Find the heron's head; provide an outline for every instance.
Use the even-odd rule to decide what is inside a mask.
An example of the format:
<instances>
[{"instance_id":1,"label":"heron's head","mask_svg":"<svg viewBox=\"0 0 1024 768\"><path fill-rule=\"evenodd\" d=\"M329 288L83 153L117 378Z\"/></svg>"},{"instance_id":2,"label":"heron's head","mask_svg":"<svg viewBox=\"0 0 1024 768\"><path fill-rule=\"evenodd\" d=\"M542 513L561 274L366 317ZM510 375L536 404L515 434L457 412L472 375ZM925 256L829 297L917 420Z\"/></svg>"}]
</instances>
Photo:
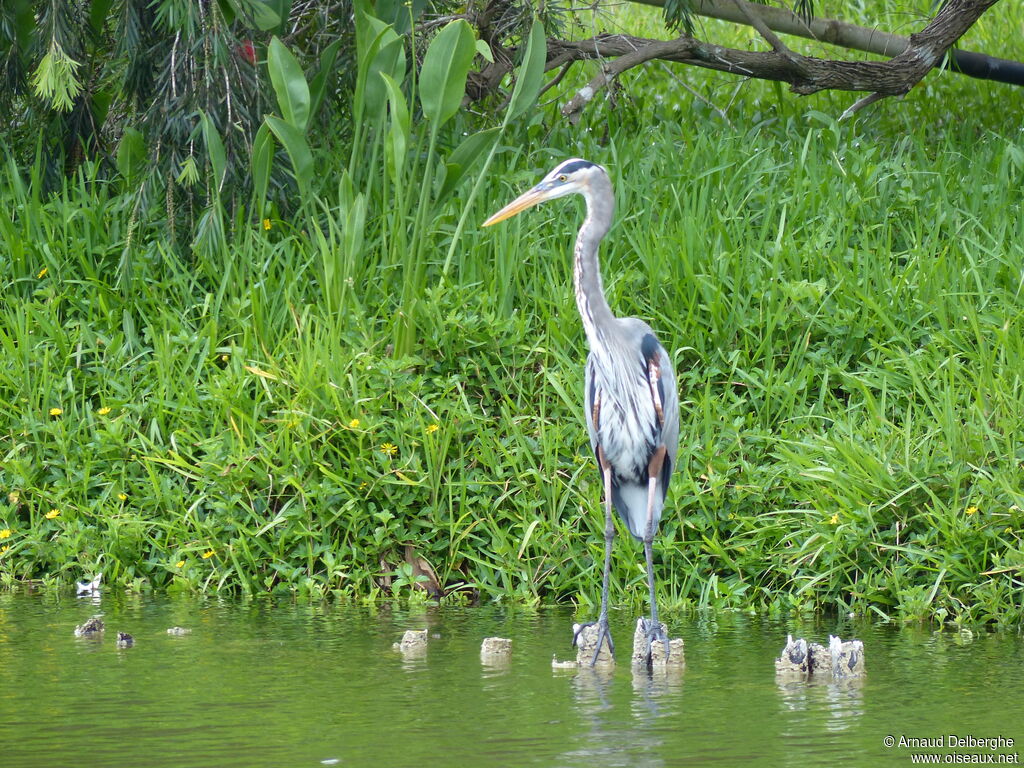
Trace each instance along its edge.
<instances>
[{"instance_id":1,"label":"heron's head","mask_svg":"<svg viewBox=\"0 0 1024 768\"><path fill-rule=\"evenodd\" d=\"M484 222L482 226L490 226L506 219L540 203L575 193L587 196L596 178L601 177L607 181L607 171L601 166L576 157L560 163L539 183L494 214Z\"/></svg>"}]
</instances>

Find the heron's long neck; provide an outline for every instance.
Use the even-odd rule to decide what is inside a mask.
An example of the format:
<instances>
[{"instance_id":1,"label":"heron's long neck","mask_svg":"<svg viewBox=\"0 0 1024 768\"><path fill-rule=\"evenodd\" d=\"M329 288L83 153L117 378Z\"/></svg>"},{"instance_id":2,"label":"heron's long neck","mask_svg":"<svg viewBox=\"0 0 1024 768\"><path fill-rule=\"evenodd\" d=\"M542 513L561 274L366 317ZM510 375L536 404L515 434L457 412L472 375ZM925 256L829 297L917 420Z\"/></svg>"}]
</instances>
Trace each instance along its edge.
<instances>
[{"instance_id":1,"label":"heron's long neck","mask_svg":"<svg viewBox=\"0 0 1024 768\"><path fill-rule=\"evenodd\" d=\"M604 294L598 259L598 246L610 227L614 209L614 198L610 182L606 179L596 178L592 183L592 189L585 194L588 215L579 231L575 247L574 281L577 304L591 349L598 349L602 346L598 341L614 319Z\"/></svg>"}]
</instances>

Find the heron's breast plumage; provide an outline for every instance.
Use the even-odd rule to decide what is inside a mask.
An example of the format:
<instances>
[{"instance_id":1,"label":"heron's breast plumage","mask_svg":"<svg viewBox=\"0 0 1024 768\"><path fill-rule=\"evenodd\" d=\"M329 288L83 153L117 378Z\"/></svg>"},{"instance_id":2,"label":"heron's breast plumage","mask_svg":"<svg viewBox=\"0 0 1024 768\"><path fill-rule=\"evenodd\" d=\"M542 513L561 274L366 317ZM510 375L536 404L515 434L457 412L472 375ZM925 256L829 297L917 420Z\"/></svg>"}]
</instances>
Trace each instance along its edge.
<instances>
[{"instance_id":1,"label":"heron's breast plumage","mask_svg":"<svg viewBox=\"0 0 1024 768\"><path fill-rule=\"evenodd\" d=\"M656 414L648 382L641 375L639 360L635 366L637 371L635 376L608 375L596 365L594 389L598 404L597 420L592 429L617 480L640 483L646 486L648 474L648 463L657 447Z\"/></svg>"}]
</instances>

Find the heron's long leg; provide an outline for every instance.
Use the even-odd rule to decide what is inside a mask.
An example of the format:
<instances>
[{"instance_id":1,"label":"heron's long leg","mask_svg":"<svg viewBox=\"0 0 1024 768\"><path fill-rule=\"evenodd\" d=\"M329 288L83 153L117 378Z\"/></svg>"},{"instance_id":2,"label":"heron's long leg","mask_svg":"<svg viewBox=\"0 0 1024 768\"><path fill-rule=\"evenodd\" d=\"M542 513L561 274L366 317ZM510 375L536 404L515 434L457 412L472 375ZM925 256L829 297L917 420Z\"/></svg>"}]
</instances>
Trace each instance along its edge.
<instances>
[{"instance_id":1,"label":"heron's long leg","mask_svg":"<svg viewBox=\"0 0 1024 768\"><path fill-rule=\"evenodd\" d=\"M666 450L662 445L655 453L649 464L649 478L646 526L643 540L648 580L651 616L646 631L647 648L646 658L649 665L652 659L652 642L657 639L662 641L667 660L669 651L669 643L663 627L658 620L652 546L655 531L654 508L657 489L657 480L662 468Z\"/></svg>"},{"instance_id":2,"label":"heron's long leg","mask_svg":"<svg viewBox=\"0 0 1024 768\"><path fill-rule=\"evenodd\" d=\"M603 450L599 447L598 456L602 470L604 486L605 528L605 558L603 572L601 603L601 608L598 621L598 639L591 665L595 665L599 656L603 642L607 640L610 652L614 655L614 646L608 626L608 597L612 551L615 532L612 508L611 487L611 467L604 456Z\"/></svg>"}]
</instances>

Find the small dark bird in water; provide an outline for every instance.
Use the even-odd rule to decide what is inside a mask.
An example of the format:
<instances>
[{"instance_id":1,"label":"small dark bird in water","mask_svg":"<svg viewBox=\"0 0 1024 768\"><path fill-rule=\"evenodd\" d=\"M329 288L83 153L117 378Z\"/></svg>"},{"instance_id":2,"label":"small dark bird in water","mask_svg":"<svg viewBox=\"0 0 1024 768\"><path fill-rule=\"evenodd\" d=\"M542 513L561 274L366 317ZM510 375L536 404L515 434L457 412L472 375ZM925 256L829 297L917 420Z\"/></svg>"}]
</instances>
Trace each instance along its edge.
<instances>
[{"instance_id":1,"label":"small dark bird in water","mask_svg":"<svg viewBox=\"0 0 1024 768\"><path fill-rule=\"evenodd\" d=\"M118 632L116 644L117 648L128 648L134 646L134 638L130 634L123 632Z\"/></svg>"},{"instance_id":2,"label":"small dark bird in water","mask_svg":"<svg viewBox=\"0 0 1024 768\"><path fill-rule=\"evenodd\" d=\"M100 616L94 616L82 624L76 627L74 633L76 637L89 637L104 632L105 626Z\"/></svg>"}]
</instances>

